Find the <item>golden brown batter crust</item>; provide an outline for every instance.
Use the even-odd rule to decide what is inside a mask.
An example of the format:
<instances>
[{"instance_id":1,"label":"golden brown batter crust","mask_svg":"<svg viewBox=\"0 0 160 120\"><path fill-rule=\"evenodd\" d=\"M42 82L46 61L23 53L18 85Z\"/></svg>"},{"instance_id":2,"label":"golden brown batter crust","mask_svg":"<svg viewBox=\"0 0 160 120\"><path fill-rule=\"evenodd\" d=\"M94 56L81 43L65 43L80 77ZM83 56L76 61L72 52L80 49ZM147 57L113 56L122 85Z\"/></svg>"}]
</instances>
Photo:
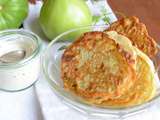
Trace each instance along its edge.
<instances>
[{"instance_id":1,"label":"golden brown batter crust","mask_svg":"<svg viewBox=\"0 0 160 120\"><path fill-rule=\"evenodd\" d=\"M133 86L123 95L115 99L110 99L106 101L103 101L103 103L101 103L101 106L119 107L138 105L144 103L153 97L155 90L153 74L152 75L150 67L142 57L138 56L137 59L137 65L136 74L137 78Z\"/></svg>"},{"instance_id":2,"label":"golden brown batter crust","mask_svg":"<svg viewBox=\"0 0 160 120\"><path fill-rule=\"evenodd\" d=\"M157 52L157 50L156 43L153 38L149 36L146 26L142 23L141 23L137 17L133 16L129 17L123 18L122 19L115 22L111 24L111 26L105 31L109 31L112 30L116 31L121 34L125 35L127 37L131 40L133 45L134 45L144 52L145 53L150 57L154 57Z\"/></svg>"},{"instance_id":3,"label":"golden brown batter crust","mask_svg":"<svg viewBox=\"0 0 160 120\"><path fill-rule=\"evenodd\" d=\"M86 33L82 36L66 49L62 57L61 70L61 76L64 82L64 87L89 101L91 101L96 104L101 104L102 102L110 99L119 97L131 88L131 87L134 83L136 78L136 74L135 70L132 66L132 64L135 64L135 60L131 59L132 57L127 52L123 50L123 48L113 40L108 37L106 33L100 32L89 32L87 33Z\"/></svg>"}]
</instances>

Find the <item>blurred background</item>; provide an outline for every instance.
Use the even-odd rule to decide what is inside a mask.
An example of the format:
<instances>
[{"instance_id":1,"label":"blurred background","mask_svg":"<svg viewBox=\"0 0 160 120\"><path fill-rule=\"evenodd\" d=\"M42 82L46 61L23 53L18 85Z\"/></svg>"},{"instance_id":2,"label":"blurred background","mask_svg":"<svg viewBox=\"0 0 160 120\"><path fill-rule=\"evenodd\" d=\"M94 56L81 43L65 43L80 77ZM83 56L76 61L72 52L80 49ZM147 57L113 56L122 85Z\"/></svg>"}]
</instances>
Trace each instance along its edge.
<instances>
[{"instance_id":1,"label":"blurred background","mask_svg":"<svg viewBox=\"0 0 160 120\"><path fill-rule=\"evenodd\" d=\"M160 39L159 41L160 35L160 15L159 13L160 9L160 5L159 0L107 0L107 1L112 9L114 10L112 11L116 11L124 13L126 15L130 16L134 15L140 18L141 21L146 24L147 27L149 32L154 39L160 43ZM36 3L36 0L28 0L32 3ZM46 0L42 0L44 1Z\"/></svg>"},{"instance_id":2,"label":"blurred background","mask_svg":"<svg viewBox=\"0 0 160 120\"><path fill-rule=\"evenodd\" d=\"M158 0L107 0L113 11L118 11L123 13L129 16L134 15L139 17L141 21L146 24L147 27L149 32L154 39L160 43L160 13L159 15L160 7L160 1Z\"/></svg>"}]
</instances>

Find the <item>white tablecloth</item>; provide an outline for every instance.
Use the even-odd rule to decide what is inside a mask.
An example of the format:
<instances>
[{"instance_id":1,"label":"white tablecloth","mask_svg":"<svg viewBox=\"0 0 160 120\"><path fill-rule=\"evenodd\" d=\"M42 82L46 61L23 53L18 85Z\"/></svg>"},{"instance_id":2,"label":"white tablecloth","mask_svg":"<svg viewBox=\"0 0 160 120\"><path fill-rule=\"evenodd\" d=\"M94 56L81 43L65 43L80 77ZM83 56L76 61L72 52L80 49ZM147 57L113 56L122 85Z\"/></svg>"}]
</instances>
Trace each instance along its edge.
<instances>
[{"instance_id":1,"label":"white tablecloth","mask_svg":"<svg viewBox=\"0 0 160 120\"><path fill-rule=\"evenodd\" d=\"M4 92L0 92L0 120L43 120L43 117L41 113L41 110L38 99L37 100L37 95L35 91L35 87L32 87L23 91L14 93Z\"/></svg>"}]
</instances>

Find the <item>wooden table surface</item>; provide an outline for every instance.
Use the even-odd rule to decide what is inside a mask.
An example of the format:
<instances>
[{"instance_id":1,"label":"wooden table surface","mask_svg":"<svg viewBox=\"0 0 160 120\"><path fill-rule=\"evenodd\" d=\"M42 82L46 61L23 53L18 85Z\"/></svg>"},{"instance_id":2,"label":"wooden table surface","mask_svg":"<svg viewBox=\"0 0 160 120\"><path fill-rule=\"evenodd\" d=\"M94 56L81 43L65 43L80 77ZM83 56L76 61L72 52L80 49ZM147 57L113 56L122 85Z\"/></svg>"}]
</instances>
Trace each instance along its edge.
<instances>
[{"instance_id":1,"label":"wooden table surface","mask_svg":"<svg viewBox=\"0 0 160 120\"><path fill-rule=\"evenodd\" d=\"M110 5L114 12L115 11L121 12L129 16L135 15L135 16L139 17L142 22L145 23L151 36L157 41L160 43L160 0L108 0L109 5Z\"/></svg>"}]
</instances>

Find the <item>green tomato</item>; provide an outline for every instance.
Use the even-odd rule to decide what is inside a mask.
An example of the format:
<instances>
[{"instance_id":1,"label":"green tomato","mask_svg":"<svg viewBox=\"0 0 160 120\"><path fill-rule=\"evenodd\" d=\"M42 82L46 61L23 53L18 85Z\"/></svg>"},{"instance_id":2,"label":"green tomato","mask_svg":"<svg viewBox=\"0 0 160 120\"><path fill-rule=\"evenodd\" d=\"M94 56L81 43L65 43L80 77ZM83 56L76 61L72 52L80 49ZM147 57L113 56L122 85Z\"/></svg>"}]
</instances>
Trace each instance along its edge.
<instances>
[{"instance_id":1,"label":"green tomato","mask_svg":"<svg viewBox=\"0 0 160 120\"><path fill-rule=\"evenodd\" d=\"M28 13L28 1L26 0L0 0L0 30L12 28L18 28L21 24L22 22L26 17Z\"/></svg>"},{"instance_id":2,"label":"green tomato","mask_svg":"<svg viewBox=\"0 0 160 120\"><path fill-rule=\"evenodd\" d=\"M39 19L41 27L46 36L51 40L57 36L58 35L64 32L74 28L91 25L92 23L92 16L90 11L84 0L48 0L46 1L45 1L41 9L40 15ZM73 37L79 33L75 33L69 36Z\"/></svg>"}]
</instances>

